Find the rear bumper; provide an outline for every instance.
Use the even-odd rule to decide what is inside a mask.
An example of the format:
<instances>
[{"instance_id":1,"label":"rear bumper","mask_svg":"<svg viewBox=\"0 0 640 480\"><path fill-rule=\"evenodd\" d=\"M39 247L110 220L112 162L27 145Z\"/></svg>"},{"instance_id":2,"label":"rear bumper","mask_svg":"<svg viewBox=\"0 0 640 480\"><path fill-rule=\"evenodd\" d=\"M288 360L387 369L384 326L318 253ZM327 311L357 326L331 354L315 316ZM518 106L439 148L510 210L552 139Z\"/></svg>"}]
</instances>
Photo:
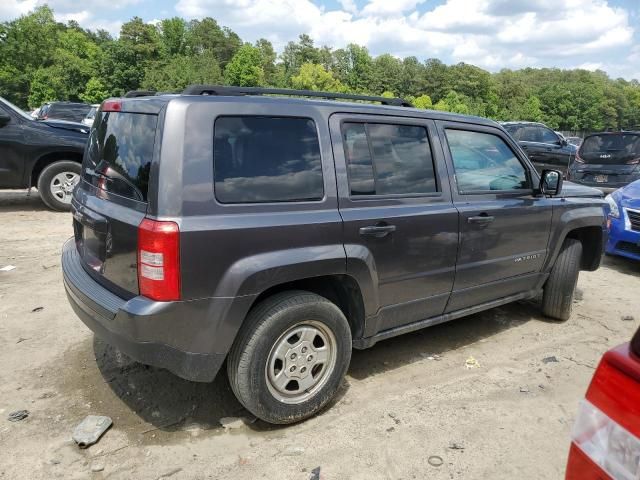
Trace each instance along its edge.
<instances>
[{"instance_id":1,"label":"rear bumper","mask_svg":"<svg viewBox=\"0 0 640 480\"><path fill-rule=\"evenodd\" d=\"M62 267L64 284L69 302L80 319L99 337L141 363L166 369L179 376L188 380L205 382L212 381L226 358L226 351L216 351L217 344L229 342L216 342L216 326L220 323L215 321L214 310L226 310L223 304L234 299L216 299L216 309L211 309L212 299L178 302L155 302L143 297L135 297L129 300L122 299L95 281L83 268L73 238L65 243L62 253Z\"/></svg>"}]
</instances>

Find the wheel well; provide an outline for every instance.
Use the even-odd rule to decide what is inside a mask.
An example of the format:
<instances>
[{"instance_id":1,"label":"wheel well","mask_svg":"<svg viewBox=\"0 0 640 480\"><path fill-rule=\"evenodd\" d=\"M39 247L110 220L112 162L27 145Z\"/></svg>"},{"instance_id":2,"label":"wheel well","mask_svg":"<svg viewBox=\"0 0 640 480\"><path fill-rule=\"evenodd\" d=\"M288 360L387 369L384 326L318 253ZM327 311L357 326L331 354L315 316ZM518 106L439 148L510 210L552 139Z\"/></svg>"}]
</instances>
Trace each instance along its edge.
<instances>
[{"instance_id":1,"label":"wheel well","mask_svg":"<svg viewBox=\"0 0 640 480\"><path fill-rule=\"evenodd\" d=\"M362 336L364 329L364 304L361 292L357 283L352 277L345 275L327 275L303 279L274 286L261 293L254 302L252 307L262 300L276 293L289 290L303 290L315 293L326 298L338 306L348 320L353 338L358 338Z\"/></svg>"},{"instance_id":2,"label":"wheel well","mask_svg":"<svg viewBox=\"0 0 640 480\"><path fill-rule=\"evenodd\" d=\"M599 265L603 249L603 238L602 227L596 226L591 226L587 227L583 227L573 230L567 234L567 238L571 238L579 240L583 245L580 270L594 271Z\"/></svg>"},{"instance_id":3,"label":"wheel well","mask_svg":"<svg viewBox=\"0 0 640 480\"><path fill-rule=\"evenodd\" d=\"M33 168L31 173L30 186L35 188L37 185L38 179L42 171L51 164L63 160L74 161L78 163L82 163L82 154L75 152L54 152L42 156L38 159Z\"/></svg>"}]
</instances>

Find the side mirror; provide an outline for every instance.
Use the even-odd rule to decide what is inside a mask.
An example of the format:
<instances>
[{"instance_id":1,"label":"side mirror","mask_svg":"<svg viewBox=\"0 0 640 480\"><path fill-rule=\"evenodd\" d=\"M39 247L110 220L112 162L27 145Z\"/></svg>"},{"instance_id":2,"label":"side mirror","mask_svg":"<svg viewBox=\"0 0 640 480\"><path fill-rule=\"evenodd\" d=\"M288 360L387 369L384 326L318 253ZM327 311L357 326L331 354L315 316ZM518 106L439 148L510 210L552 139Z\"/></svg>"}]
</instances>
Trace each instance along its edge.
<instances>
[{"instance_id":1,"label":"side mirror","mask_svg":"<svg viewBox=\"0 0 640 480\"><path fill-rule=\"evenodd\" d=\"M541 176L539 188L540 192L545 195L552 196L556 196L560 194L562 190L563 178L561 172L556 170L543 170Z\"/></svg>"},{"instance_id":2,"label":"side mirror","mask_svg":"<svg viewBox=\"0 0 640 480\"><path fill-rule=\"evenodd\" d=\"M0 127L2 127L6 125L6 124L10 122L11 118L8 114L1 112L0 113Z\"/></svg>"}]
</instances>

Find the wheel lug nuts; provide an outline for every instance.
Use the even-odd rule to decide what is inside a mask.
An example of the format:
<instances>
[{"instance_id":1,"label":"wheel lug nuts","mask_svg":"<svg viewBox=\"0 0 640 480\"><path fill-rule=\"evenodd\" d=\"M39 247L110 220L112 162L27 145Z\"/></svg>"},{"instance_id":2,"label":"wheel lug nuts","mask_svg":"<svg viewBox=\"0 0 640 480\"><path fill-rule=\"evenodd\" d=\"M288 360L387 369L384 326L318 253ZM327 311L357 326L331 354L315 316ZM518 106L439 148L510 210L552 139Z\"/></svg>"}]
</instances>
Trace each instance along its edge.
<instances>
[{"instance_id":1,"label":"wheel lug nuts","mask_svg":"<svg viewBox=\"0 0 640 480\"><path fill-rule=\"evenodd\" d=\"M291 366L290 368L290 372L294 372L296 370L296 366Z\"/></svg>"},{"instance_id":2,"label":"wheel lug nuts","mask_svg":"<svg viewBox=\"0 0 640 480\"><path fill-rule=\"evenodd\" d=\"M295 360L297 356L295 353L292 353L290 357L292 359L290 360Z\"/></svg>"},{"instance_id":3,"label":"wheel lug nuts","mask_svg":"<svg viewBox=\"0 0 640 480\"><path fill-rule=\"evenodd\" d=\"M302 347L301 351L302 353L306 353L307 349L307 347Z\"/></svg>"},{"instance_id":4,"label":"wheel lug nuts","mask_svg":"<svg viewBox=\"0 0 640 480\"><path fill-rule=\"evenodd\" d=\"M306 371L306 367L302 367L300 371L302 372L300 373L304 373Z\"/></svg>"},{"instance_id":5,"label":"wheel lug nuts","mask_svg":"<svg viewBox=\"0 0 640 480\"><path fill-rule=\"evenodd\" d=\"M307 358L307 361L311 362L313 359L313 355L309 355Z\"/></svg>"}]
</instances>

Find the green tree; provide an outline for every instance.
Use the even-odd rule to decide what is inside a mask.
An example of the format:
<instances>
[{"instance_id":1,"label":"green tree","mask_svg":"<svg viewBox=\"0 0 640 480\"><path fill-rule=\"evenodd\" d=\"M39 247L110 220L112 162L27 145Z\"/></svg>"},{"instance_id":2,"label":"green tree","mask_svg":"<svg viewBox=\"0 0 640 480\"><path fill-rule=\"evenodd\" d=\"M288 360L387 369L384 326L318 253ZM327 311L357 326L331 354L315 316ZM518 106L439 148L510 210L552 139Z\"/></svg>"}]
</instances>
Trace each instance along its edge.
<instances>
[{"instance_id":1,"label":"green tree","mask_svg":"<svg viewBox=\"0 0 640 480\"><path fill-rule=\"evenodd\" d=\"M463 97L455 91L451 90L439 101L434 105L434 109L444 111L463 114L467 114L471 113L468 105L464 101Z\"/></svg>"},{"instance_id":2,"label":"green tree","mask_svg":"<svg viewBox=\"0 0 640 480\"><path fill-rule=\"evenodd\" d=\"M91 104L96 104L100 103L104 100L110 96L109 92L100 79L93 77L88 80L84 92L80 94L80 99L85 102Z\"/></svg>"},{"instance_id":3,"label":"green tree","mask_svg":"<svg viewBox=\"0 0 640 480\"><path fill-rule=\"evenodd\" d=\"M226 67L224 73L225 82L230 85L243 86L259 86L263 84L264 80L263 59L260 50L250 44L244 44L233 57Z\"/></svg>"},{"instance_id":4,"label":"green tree","mask_svg":"<svg viewBox=\"0 0 640 480\"><path fill-rule=\"evenodd\" d=\"M334 92L343 92L347 89L340 82L333 77L332 73L326 71L322 65L306 63L300 67L298 75L291 78L291 83L293 88L310 90Z\"/></svg>"},{"instance_id":5,"label":"green tree","mask_svg":"<svg viewBox=\"0 0 640 480\"><path fill-rule=\"evenodd\" d=\"M412 103L416 108L425 109L431 109L433 106L430 96L423 94L414 99Z\"/></svg>"},{"instance_id":6,"label":"green tree","mask_svg":"<svg viewBox=\"0 0 640 480\"><path fill-rule=\"evenodd\" d=\"M262 59L262 66L264 74L264 80L267 85L273 85L277 82L276 75L276 66L275 64L277 56L272 44L267 40L262 38L257 41L256 42L255 46L260 52Z\"/></svg>"},{"instance_id":7,"label":"green tree","mask_svg":"<svg viewBox=\"0 0 640 480\"><path fill-rule=\"evenodd\" d=\"M169 59L152 63L145 71L145 75L142 84L142 88L158 91L169 92L182 90L190 84L217 84L222 83L222 75L217 60L212 52L206 52L200 55L194 56L176 55Z\"/></svg>"},{"instance_id":8,"label":"green tree","mask_svg":"<svg viewBox=\"0 0 640 480\"><path fill-rule=\"evenodd\" d=\"M160 51L164 57L185 54L187 38L187 24L184 19L177 17L167 19L163 19L159 25L160 38L159 36L160 46Z\"/></svg>"}]
</instances>

